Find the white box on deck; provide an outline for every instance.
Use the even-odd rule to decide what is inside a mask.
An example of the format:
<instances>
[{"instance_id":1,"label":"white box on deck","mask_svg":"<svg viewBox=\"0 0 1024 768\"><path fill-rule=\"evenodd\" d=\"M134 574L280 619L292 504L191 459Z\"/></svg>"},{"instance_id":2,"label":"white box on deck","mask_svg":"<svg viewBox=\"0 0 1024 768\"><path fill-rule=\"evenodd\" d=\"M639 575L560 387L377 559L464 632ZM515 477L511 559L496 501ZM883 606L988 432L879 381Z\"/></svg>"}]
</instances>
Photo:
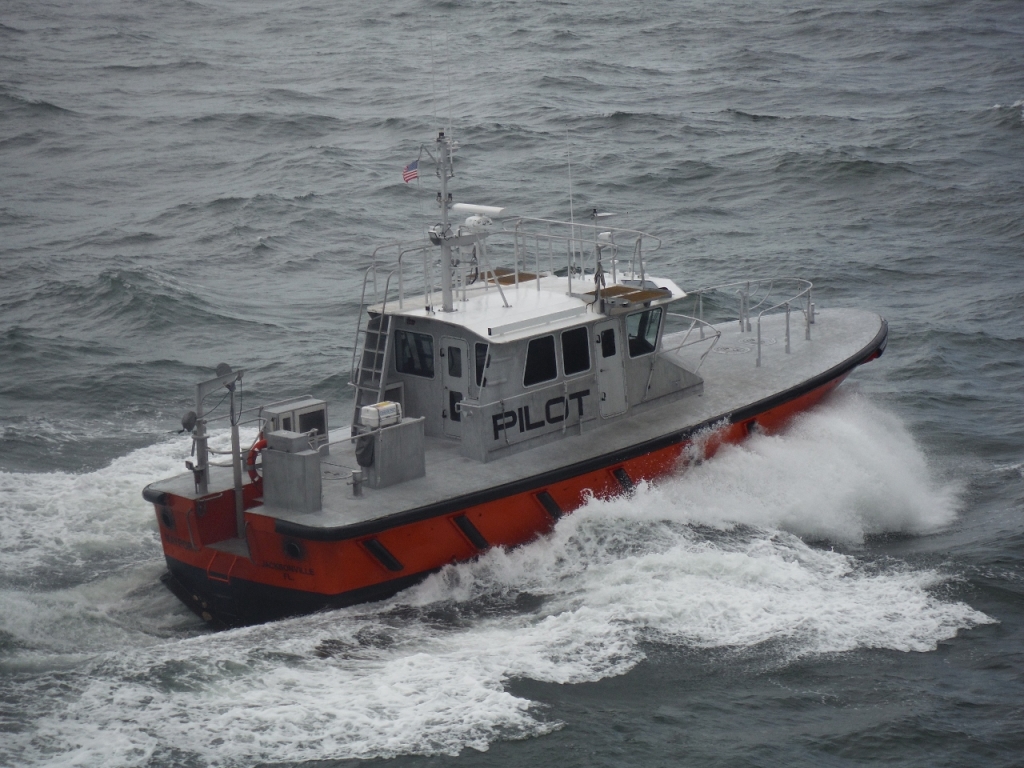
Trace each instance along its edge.
<instances>
[{"instance_id":1,"label":"white box on deck","mask_svg":"<svg viewBox=\"0 0 1024 768\"><path fill-rule=\"evenodd\" d=\"M372 429L377 429L400 423L402 419L402 408L400 403L389 401L383 401L378 403L361 407L360 412L360 421L363 426Z\"/></svg>"}]
</instances>

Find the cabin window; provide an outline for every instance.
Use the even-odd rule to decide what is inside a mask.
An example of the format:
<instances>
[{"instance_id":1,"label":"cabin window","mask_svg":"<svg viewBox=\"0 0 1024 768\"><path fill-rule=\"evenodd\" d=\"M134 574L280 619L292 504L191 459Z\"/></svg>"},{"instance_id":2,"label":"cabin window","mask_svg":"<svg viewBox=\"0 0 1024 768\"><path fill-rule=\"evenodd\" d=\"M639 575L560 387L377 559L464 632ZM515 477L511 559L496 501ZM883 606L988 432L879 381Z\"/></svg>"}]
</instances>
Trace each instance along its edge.
<instances>
[{"instance_id":1,"label":"cabin window","mask_svg":"<svg viewBox=\"0 0 1024 768\"><path fill-rule=\"evenodd\" d=\"M477 386L483 386L484 378L484 372L487 365L488 345L483 343L475 343L475 376Z\"/></svg>"},{"instance_id":2,"label":"cabin window","mask_svg":"<svg viewBox=\"0 0 1024 768\"><path fill-rule=\"evenodd\" d=\"M611 328L602 331L600 337L600 341L603 359L604 358L612 357L616 355L615 330Z\"/></svg>"},{"instance_id":3,"label":"cabin window","mask_svg":"<svg viewBox=\"0 0 1024 768\"><path fill-rule=\"evenodd\" d=\"M462 378L462 348L455 346L448 346L447 351L448 375L453 378Z\"/></svg>"},{"instance_id":4,"label":"cabin window","mask_svg":"<svg viewBox=\"0 0 1024 768\"><path fill-rule=\"evenodd\" d=\"M588 371L590 367L590 346L589 329L584 326L561 333L561 340L563 359L563 368L566 376Z\"/></svg>"},{"instance_id":5,"label":"cabin window","mask_svg":"<svg viewBox=\"0 0 1024 768\"><path fill-rule=\"evenodd\" d=\"M555 341L552 335L530 340L528 351L524 379L524 387L551 380L557 378L557 368L555 350Z\"/></svg>"},{"instance_id":6,"label":"cabin window","mask_svg":"<svg viewBox=\"0 0 1024 768\"><path fill-rule=\"evenodd\" d=\"M395 361L397 372L430 378L434 378L434 364L433 339L431 335L407 331L395 330Z\"/></svg>"},{"instance_id":7,"label":"cabin window","mask_svg":"<svg viewBox=\"0 0 1024 768\"><path fill-rule=\"evenodd\" d=\"M660 307L627 316L627 331L629 352L631 357L643 355L655 351L662 311Z\"/></svg>"}]
</instances>

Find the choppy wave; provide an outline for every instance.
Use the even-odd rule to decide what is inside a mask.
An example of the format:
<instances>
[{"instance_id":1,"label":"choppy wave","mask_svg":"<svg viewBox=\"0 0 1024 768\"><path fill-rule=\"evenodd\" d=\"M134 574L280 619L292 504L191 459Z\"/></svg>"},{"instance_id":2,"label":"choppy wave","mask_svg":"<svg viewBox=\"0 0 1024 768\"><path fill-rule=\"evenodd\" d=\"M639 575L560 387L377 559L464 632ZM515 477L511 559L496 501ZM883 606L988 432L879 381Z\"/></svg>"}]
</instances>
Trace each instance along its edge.
<instances>
[{"instance_id":1,"label":"choppy wave","mask_svg":"<svg viewBox=\"0 0 1024 768\"><path fill-rule=\"evenodd\" d=\"M120 64L103 65L102 70L112 72L141 73L149 73L165 71L174 72L182 70L207 69L211 66L207 63L199 60L181 60L170 62L134 65Z\"/></svg>"},{"instance_id":2,"label":"choppy wave","mask_svg":"<svg viewBox=\"0 0 1024 768\"><path fill-rule=\"evenodd\" d=\"M223 130L231 133L254 134L269 138L284 137L293 140L298 137L318 138L347 127L347 121L333 115L300 113L279 115L264 113L247 112L245 113L222 113L208 114L193 118L190 122L192 126L206 130Z\"/></svg>"},{"instance_id":3,"label":"choppy wave","mask_svg":"<svg viewBox=\"0 0 1024 768\"><path fill-rule=\"evenodd\" d=\"M148 507L138 495L141 484L178 466L186 444L175 440L133 453L90 475L0 476L12 513L25 521L17 547L0 546L7 577L29 562L121 557L120 574L50 593L3 592L4 667L35 666L40 703L31 726L13 734L0 753L18 764L83 765L140 765L154 759L192 759L211 765L424 754L456 754L465 748L486 749L494 740L541 735L561 726L558 714L506 690L514 678L570 685L627 673L644 658L647 644L773 656L776 663L870 647L917 653L991 618L935 590L956 575L885 560L859 560L855 546L870 534L895 531L927 534L949 524L957 512L957 490L939 481L899 420L854 396L804 416L785 435L755 437L673 478L614 499L592 501L560 522L551 534L516 550L493 550L474 562L451 566L389 601L234 631L183 638L144 633L116 607L155 576L158 548ZM59 699L43 692L48 678L67 666L74 656L75 673ZM852 544L854 555L806 544L799 536ZM79 628L51 639L55 624Z\"/></svg>"},{"instance_id":4,"label":"choppy wave","mask_svg":"<svg viewBox=\"0 0 1024 768\"><path fill-rule=\"evenodd\" d=\"M0 92L0 103L7 111L22 112L32 116L45 117L68 116L78 116L77 111L41 99L37 100L27 99L13 94Z\"/></svg>"},{"instance_id":5,"label":"choppy wave","mask_svg":"<svg viewBox=\"0 0 1024 768\"><path fill-rule=\"evenodd\" d=\"M789 176L811 177L821 180L853 180L877 177L891 178L914 172L913 168L907 163L900 161L888 162L860 157L856 157L842 151L831 150L820 154L786 153L776 164L776 172Z\"/></svg>"},{"instance_id":6,"label":"choppy wave","mask_svg":"<svg viewBox=\"0 0 1024 768\"><path fill-rule=\"evenodd\" d=\"M7 208L0 208L0 226L10 226L27 222L31 220L31 216L23 213L19 213ZM20 137L16 137L10 141L14 141L20 139Z\"/></svg>"},{"instance_id":7,"label":"choppy wave","mask_svg":"<svg viewBox=\"0 0 1024 768\"><path fill-rule=\"evenodd\" d=\"M5 309L15 317L22 315L38 323L40 314L48 312L61 316L72 314L77 320L79 332L89 327L103 330L102 338L107 338L119 328L135 333L147 329L155 331L179 326L182 314L187 314L193 324L206 327L229 324L233 329L250 324L258 327L266 324L257 318L239 317L223 304L215 304L198 292L195 286L174 276L154 270L142 269L107 269L96 275L73 281L49 279L32 286L21 295L5 302ZM154 241L147 232L139 236L148 243ZM5 336L17 339L15 328ZM96 346L96 342L84 342L90 348ZM33 344L32 349L38 353L41 349Z\"/></svg>"},{"instance_id":8,"label":"choppy wave","mask_svg":"<svg viewBox=\"0 0 1024 768\"><path fill-rule=\"evenodd\" d=\"M141 489L149 482L178 472L188 451L188 440L135 450L97 471L84 473L62 472L30 473L0 472L0 582L7 586L50 588L86 582L102 574L115 572L140 560L151 559L159 554L159 540L151 511L141 498Z\"/></svg>"},{"instance_id":9,"label":"choppy wave","mask_svg":"<svg viewBox=\"0 0 1024 768\"><path fill-rule=\"evenodd\" d=\"M1011 3L932 3L890 9L846 3L781 11L770 4L543 5L401 0L392 8L310 1L280 10L195 2L42 4L11 0L0 26L0 168L0 685L4 708L0 764L232 764L408 754L446 754L572 725L543 744L510 749L513 765L552 744L605 763L621 754L620 719L645 723L627 737L650 744L649 763L692 762L815 764L843 757L880 762L922 759L921 743L939 763L1011 763L1022 750L1014 733L991 742L991 724L1014 718L1013 625L1020 618L1021 484L1021 157L1018 9ZM432 177L406 186L399 173L442 123L460 140L454 198L562 220L569 215L566 151L572 151L575 212L596 205L665 240L650 264L685 287L726 282L748 269L813 278L818 305L859 305L885 312L893 335L885 359L857 371L855 380L906 417L930 460L891 414L854 401L834 403L780 437L760 438L630 498L592 503L533 545L449 569L390 602L211 637L157 582L162 558L141 484L181 468L188 441L166 437L199 374L226 359L270 398L311 388L335 407L352 399L345 384L362 270L380 241L417 235L437 219ZM701 701L666 731L642 730L679 702L675 691L650 692L652 678L671 673L666 657L696 658L711 671ZM808 697L787 708L729 661L780 666L797 687L829 677L839 711ZM545 682L614 677L607 709L538 704L588 696L582 686L544 698ZM754 711L775 741L732 747L722 723L749 723ZM1007 624L943 640L987 617Z\"/></svg>"},{"instance_id":10,"label":"choppy wave","mask_svg":"<svg viewBox=\"0 0 1024 768\"><path fill-rule=\"evenodd\" d=\"M991 111L995 114L999 124L1003 126L1018 128L1024 127L1024 98L1008 105L997 104L993 106Z\"/></svg>"},{"instance_id":11,"label":"choppy wave","mask_svg":"<svg viewBox=\"0 0 1024 768\"><path fill-rule=\"evenodd\" d=\"M44 134L40 131L28 132L5 138L0 141L0 151L7 151L16 149L20 149L36 145L41 141ZM0 218L0 225L5 224Z\"/></svg>"}]
</instances>

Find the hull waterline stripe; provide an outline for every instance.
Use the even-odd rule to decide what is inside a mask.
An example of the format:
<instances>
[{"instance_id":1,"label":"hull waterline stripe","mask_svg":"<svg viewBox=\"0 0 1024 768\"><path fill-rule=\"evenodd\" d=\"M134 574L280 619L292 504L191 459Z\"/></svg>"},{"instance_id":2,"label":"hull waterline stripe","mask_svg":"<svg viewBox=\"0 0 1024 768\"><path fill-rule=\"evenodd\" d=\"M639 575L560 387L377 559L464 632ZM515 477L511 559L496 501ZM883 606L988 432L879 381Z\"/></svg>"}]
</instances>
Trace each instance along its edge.
<instances>
[{"instance_id":1,"label":"hull waterline stripe","mask_svg":"<svg viewBox=\"0 0 1024 768\"><path fill-rule=\"evenodd\" d=\"M340 541L381 532L403 525L456 512L481 504L541 488L616 464L620 464L655 451L686 441L694 435L725 420L731 424L747 420L799 397L845 376L857 366L878 356L887 343L887 322L883 319L879 330L871 343L845 361L795 387L730 413L721 414L696 425L610 453L489 489L365 522L332 528L303 525L279 519L275 519L275 533L316 541Z\"/></svg>"},{"instance_id":2,"label":"hull waterline stripe","mask_svg":"<svg viewBox=\"0 0 1024 768\"><path fill-rule=\"evenodd\" d=\"M453 518L454 522L478 550L483 550L487 549L491 546L486 539L481 533L465 515L459 515Z\"/></svg>"}]
</instances>

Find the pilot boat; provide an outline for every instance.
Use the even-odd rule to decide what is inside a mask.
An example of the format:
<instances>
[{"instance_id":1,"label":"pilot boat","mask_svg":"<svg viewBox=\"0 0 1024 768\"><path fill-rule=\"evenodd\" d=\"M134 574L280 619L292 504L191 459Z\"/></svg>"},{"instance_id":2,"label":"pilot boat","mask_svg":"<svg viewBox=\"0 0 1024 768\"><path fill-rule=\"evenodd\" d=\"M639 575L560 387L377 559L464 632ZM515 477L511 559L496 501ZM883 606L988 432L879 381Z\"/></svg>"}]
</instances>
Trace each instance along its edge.
<instances>
[{"instance_id":1,"label":"pilot boat","mask_svg":"<svg viewBox=\"0 0 1024 768\"><path fill-rule=\"evenodd\" d=\"M452 563L469 560L494 547L516 547L542 535L590 498L632 493L639 482L655 482L756 431L773 432L822 399L858 366L883 354L888 323L874 312L857 309L815 309L811 283L800 279L752 279L685 292L674 280L647 270L661 240L640 231L611 227L597 211L580 223L508 215L499 207L455 203L448 191L454 143L442 132L425 152L435 161L441 222L418 241L380 246L365 274L350 371L355 403L350 426L331 432L325 401L303 395L236 412L235 395L245 372L224 365L196 387L196 407L182 421L192 434L194 455L181 475L149 484L142 495L154 505L167 566L163 581L187 606L216 626L233 626L386 598ZM208 443L215 419L203 409L213 395L229 398L231 446L221 461ZM241 446L240 425L255 421L260 431L252 446Z\"/></svg>"}]
</instances>

